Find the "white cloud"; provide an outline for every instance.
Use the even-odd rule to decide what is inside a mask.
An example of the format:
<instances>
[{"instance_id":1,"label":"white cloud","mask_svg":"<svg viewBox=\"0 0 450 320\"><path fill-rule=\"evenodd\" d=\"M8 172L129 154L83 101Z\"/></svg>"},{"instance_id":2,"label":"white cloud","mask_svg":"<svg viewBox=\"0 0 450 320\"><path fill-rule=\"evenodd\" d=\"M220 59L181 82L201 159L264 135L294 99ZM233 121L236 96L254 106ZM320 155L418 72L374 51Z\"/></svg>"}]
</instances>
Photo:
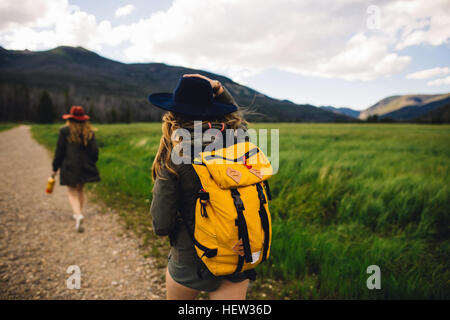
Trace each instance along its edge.
<instances>
[{"instance_id":1,"label":"white cloud","mask_svg":"<svg viewBox=\"0 0 450 320\"><path fill-rule=\"evenodd\" d=\"M135 6L131 4L127 4L129 5L126 5L117 9L115 12L115 16L119 17L122 16L126 16L130 14L135 10Z\"/></svg>"},{"instance_id":2,"label":"white cloud","mask_svg":"<svg viewBox=\"0 0 450 320\"><path fill-rule=\"evenodd\" d=\"M131 46L125 51L128 61L163 61L168 63L215 70L233 69L233 77L240 77L243 71L252 74L268 68L276 68L304 75L341 78L349 80L371 80L381 76L389 76L402 70L412 59L392 51L395 41L391 35L381 32L372 32L366 28L367 12L367 3L359 1L334 1L330 0L314 1L266 0L263 6L255 6L255 2L247 0L216 1L192 0L188 1L176 0L167 11L154 14L148 19L142 20L132 26ZM386 1L379 1L382 5Z\"/></svg>"},{"instance_id":3,"label":"white cloud","mask_svg":"<svg viewBox=\"0 0 450 320\"><path fill-rule=\"evenodd\" d=\"M400 50L409 46L424 44L435 46L448 43L450 35L450 6L447 0L440 0L426 1L414 0L412 1L392 1L386 4L385 8L388 13L385 26L390 33L401 32L401 35L395 49Z\"/></svg>"},{"instance_id":4,"label":"white cloud","mask_svg":"<svg viewBox=\"0 0 450 320\"><path fill-rule=\"evenodd\" d=\"M389 76L401 72L411 62L411 58L398 51L408 46L421 44L436 45L447 43L450 35L450 10L447 0L424 1L420 0L376 0L372 1L354 0L335 1L331 0L265 0L262 6L255 0L174 0L170 8L133 23L113 27L109 21L98 22L95 16L69 4L67 0L3 0L0 4L0 45L14 49L42 49L64 44L69 45L80 45L92 50L100 50L105 46L125 46L124 60L138 62L153 61L204 69L227 74L236 79L242 79L272 67L304 75L366 81ZM379 7L380 29L368 29L367 22L371 16L366 11L368 6L373 4ZM116 16L128 14L134 10L131 4L117 9Z\"/></svg>"},{"instance_id":5,"label":"white cloud","mask_svg":"<svg viewBox=\"0 0 450 320\"><path fill-rule=\"evenodd\" d=\"M42 12L46 12L49 8L49 2L42 0L17 0L15 1L0 1L0 30L1 30L19 25L28 24L37 21L41 16Z\"/></svg>"},{"instance_id":6,"label":"white cloud","mask_svg":"<svg viewBox=\"0 0 450 320\"><path fill-rule=\"evenodd\" d=\"M390 53L384 39L375 37L369 38L362 33L358 33L347 41L345 48L341 52L325 61L313 67L318 71L311 70L311 74L319 76L335 77L350 80L373 80L380 76L384 76L401 71L411 62L411 58L407 56L399 56L395 53Z\"/></svg>"},{"instance_id":7,"label":"white cloud","mask_svg":"<svg viewBox=\"0 0 450 320\"><path fill-rule=\"evenodd\" d=\"M436 76L449 74L450 72L450 68L448 67L437 67L435 68L427 69L405 75L407 79L413 79L420 80L432 78Z\"/></svg>"},{"instance_id":8,"label":"white cloud","mask_svg":"<svg viewBox=\"0 0 450 320\"><path fill-rule=\"evenodd\" d=\"M450 85L450 76L445 77L447 78L435 79L437 80L428 81L427 84L429 86L435 86L446 85Z\"/></svg>"},{"instance_id":9,"label":"white cloud","mask_svg":"<svg viewBox=\"0 0 450 320\"><path fill-rule=\"evenodd\" d=\"M81 10L76 6L71 6L67 0L35 0L31 1L27 0L13 0L15 1L0 2L0 21L7 21L7 23L0 23L0 44L9 49L19 50L23 49L38 50L49 49L60 45L81 46L91 50L101 50L104 45L117 46L129 38L129 26L122 26L112 27L110 21L104 20L99 23L94 15ZM21 8L29 6L25 15L20 14Z\"/></svg>"}]
</instances>

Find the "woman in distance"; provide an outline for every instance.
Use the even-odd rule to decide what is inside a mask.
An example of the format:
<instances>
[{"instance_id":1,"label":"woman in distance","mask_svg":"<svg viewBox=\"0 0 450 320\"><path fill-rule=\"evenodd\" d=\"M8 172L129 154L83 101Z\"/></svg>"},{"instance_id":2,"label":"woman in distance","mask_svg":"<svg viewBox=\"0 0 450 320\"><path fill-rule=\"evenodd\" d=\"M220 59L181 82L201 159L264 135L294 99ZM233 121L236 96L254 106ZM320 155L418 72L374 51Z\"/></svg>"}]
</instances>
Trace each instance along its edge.
<instances>
[{"instance_id":1,"label":"woman in distance","mask_svg":"<svg viewBox=\"0 0 450 320\"><path fill-rule=\"evenodd\" d=\"M76 222L75 228L79 232L83 232L82 223L84 218L83 213L83 209L85 201L84 192L84 184L90 182L99 182L100 178L96 163L98 159L98 148L96 142L94 131L90 124L88 115L86 115L82 106L72 106L69 114L63 115L63 119L67 120L66 125L60 130L53 162L53 171L52 176L55 177L58 170L60 169L60 185L67 185L68 197L73 213L73 217Z\"/></svg>"}]
</instances>

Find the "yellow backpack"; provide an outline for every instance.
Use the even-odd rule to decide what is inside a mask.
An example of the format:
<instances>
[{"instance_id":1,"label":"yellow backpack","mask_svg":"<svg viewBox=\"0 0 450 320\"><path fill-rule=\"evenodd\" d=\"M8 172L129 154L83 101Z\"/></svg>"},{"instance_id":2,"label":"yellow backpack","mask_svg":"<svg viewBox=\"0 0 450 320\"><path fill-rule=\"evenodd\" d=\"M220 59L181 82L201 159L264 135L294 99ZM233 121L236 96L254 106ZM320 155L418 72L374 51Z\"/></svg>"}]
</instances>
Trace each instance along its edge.
<instances>
[{"instance_id":1,"label":"yellow backpack","mask_svg":"<svg viewBox=\"0 0 450 320\"><path fill-rule=\"evenodd\" d=\"M194 159L193 166L201 182L202 188L198 193L196 202L193 239L197 253L211 273L215 275L227 275L252 269L269 257L271 240L271 219L268 204L270 197L270 192L267 180L273 173L271 165L267 158L259 148L249 141L237 143L228 147L218 150L201 152L199 157Z\"/></svg>"}]
</instances>

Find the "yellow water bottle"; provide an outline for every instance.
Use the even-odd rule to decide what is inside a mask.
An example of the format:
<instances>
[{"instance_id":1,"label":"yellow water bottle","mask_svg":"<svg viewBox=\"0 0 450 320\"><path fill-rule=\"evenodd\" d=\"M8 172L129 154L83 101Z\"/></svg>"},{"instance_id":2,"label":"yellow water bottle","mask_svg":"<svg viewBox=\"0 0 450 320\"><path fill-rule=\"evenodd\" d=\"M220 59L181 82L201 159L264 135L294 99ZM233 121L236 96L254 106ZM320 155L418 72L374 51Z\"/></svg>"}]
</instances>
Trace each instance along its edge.
<instances>
[{"instance_id":1,"label":"yellow water bottle","mask_svg":"<svg viewBox=\"0 0 450 320\"><path fill-rule=\"evenodd\" d=\"M51 194L52 193L55 182L55 179L53 177L49 177L47 184L46 190L45 190L47 194Z\"/></svg>"}]
</instances>

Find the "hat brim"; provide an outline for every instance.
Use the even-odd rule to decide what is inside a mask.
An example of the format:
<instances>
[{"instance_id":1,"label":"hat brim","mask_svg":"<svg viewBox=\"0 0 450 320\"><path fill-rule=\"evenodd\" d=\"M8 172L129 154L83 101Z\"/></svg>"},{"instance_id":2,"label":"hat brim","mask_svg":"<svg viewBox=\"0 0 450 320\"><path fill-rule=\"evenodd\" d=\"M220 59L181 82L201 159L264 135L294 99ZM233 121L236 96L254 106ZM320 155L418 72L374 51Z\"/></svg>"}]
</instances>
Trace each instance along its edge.
<instances>
[{"instance_id":1,"label":"hat brim","mask_svg":"<svg viewBox=\"0 0 450 320\"><path fill-rule=\"evenodd\" d=\"M66 120L69 119L73 119L79 121L85 121L90 119L91 118L87 115L80 116L76 116L71 114L66 114L61 117Z\"/></svg>"},{"instance_id":2,"label":"hat brim","mask_svg":"<svg viewBox=\"0 0 450 320\"><path fill-rule=\"evenodd\" d=\"M222 116L234 112L238 110L237 106L230 104L222 103L213 101L213 103L209 105L196 105L180 103L173 100L173 93L156 93L154 94L150 94L148 98L151 103L157 107L169 111L191 116L208 117Z\"/></svg>"}]
</instances>

